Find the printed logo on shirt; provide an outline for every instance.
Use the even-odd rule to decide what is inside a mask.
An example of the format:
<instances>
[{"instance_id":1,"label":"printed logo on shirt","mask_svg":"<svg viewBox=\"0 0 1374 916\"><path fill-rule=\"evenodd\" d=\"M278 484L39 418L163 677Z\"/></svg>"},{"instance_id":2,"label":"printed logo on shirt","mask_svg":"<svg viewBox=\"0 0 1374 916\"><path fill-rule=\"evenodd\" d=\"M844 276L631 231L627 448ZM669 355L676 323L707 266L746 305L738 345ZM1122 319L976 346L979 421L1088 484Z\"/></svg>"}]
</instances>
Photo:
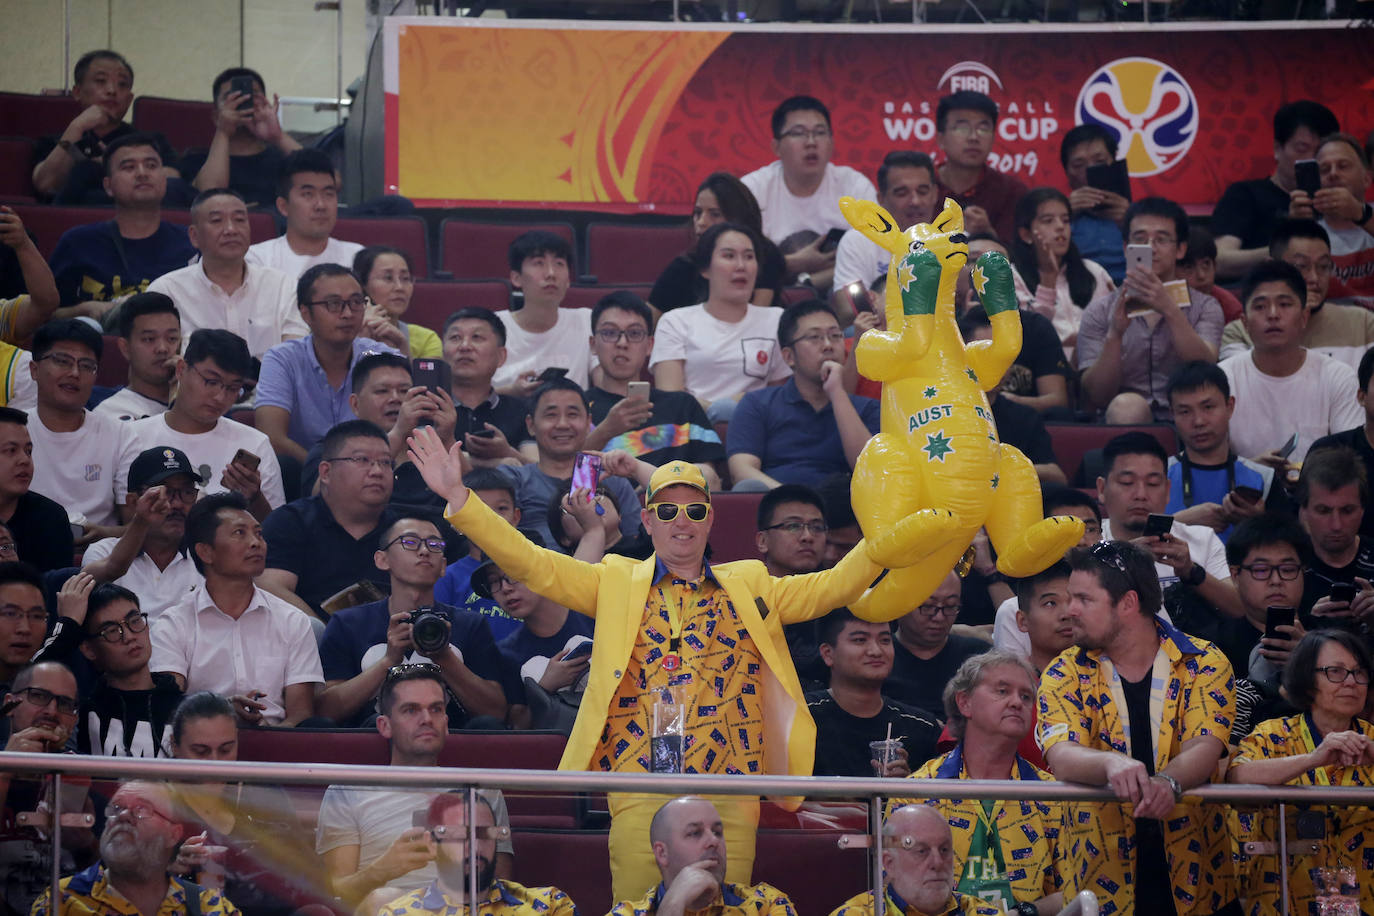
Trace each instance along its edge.
<instances>
[{"instance_id":1,"label":"printed logo on shirt","mask_svg":"<svg viewBox=\"0 0 1374 916\"><path fill-rule=\"evenodd\" d=\"M100 480L103 465L99 464L86 464L84 470L84 480L88 482L95 482Z\"/></svg>"},{"instance_id":2,"label":"printed logo on shirt","mask_svg":"<svg viewBox=\"0 0 1374 916\"><path fill-rule=\"evenodd\" d=\"M762 379L767 377L773 349L776 344L776 339L771 337L752 337L741 340L744 355L743 368L744 374L753 378L758 378Z\"/></svg>"},{"instance_id":3,"label":"printed logo on shirt","mask_svg":"<svg viewBox=\"0 0 1374 916\"><path fill-rule=\"evenodd\" d=\"M1166 171L1183 160L1197 136L1199 112L1195 94L1183 76L1168 64L1145 57L1129 57L1115 60L1102 66L1089 77L1081 89L1075 107L1076 123L1096 123L1114 134L1133 178L1145 177Z\"/></svg>"}]
</instances>

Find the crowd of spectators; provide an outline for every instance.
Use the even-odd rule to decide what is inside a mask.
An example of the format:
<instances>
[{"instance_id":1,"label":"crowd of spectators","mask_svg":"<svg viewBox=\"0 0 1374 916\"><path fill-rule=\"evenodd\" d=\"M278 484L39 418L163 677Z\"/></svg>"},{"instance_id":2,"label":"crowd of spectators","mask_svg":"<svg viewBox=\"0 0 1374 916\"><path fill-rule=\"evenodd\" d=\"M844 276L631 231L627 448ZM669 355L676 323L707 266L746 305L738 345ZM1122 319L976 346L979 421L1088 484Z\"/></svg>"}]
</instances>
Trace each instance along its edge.
<instances>
[{"instance_id":1,"label":"crowd of spectators","mask_svg":"<svg viewBox=\"0 0 1374 916\"><path fill-rule=\"evenodd\" d=\"M942 802L890 807L884 865L898 910L1051 912L1084 887L1128 912L1263 913L1280 895L1271 864L1235 844L1275 828L1259 816L1228 822L1182 796L1206 781L1371 785L1374 729L1366 719L1374 604L1374 270L1369 152L1322 104L1293 100L1274 113L1275 172L1228 187L1205 230L1174 201L1093 187L1088 169L1117 160L1114 135L1090 123L1067 132L1060 153L1067 188L1031 188L988 164L1000 110L980 92L957 91L937 104L938 157L893 149L872 177L839 162L827 106L809 95L785 99L771 118L776 160L742 176L714 172L696 189L689 249L665 265L648 298L612 290L590 310L566 306L576 256L560 234L528 230L509 244L508 269L519 307L492 312L457 300L441 327L407 321L416 252L334 239L340 185L331 159L284 133L259 75L236 67L214 80L215 128L207 150L178 157L163 138L128 126L134 69L115 51L91 51L76 64L73 95L87 106L59 136L39 140L32 185L53 202L110 205L112 219L67 230L46 263L12 208L0 206L6 284L26 291L0 306L0 680L4 750L235 760L238 728L353 728L380 732L395 766L436 766L450 729L569 729L588 688L597 623L469 539L410 445L418 430L453 452L479 509L524 534L511 557L562 553L588 564L659 554L666 524L709 523L712 497L730 490L757 496L756 551L771 578L838 570L862 536L849 505L849 473L880 422L882 386L862 376L853 351L863 332L887 329L888 254L845 224L838 197L877 200L902 230L931 219L946 197L962 205L970 255L1001 250L1012 262L1024 333L1021 355L987 397L1001 438L1027 454L1044 486L1044 511L1085 521L1083 543L1046 572L1005 580L982 533L961 568L893 624L863 621L842 606L814 620L787 607L771 624L799 699L794 721L813 722L815 775L1060 780L1110 787L1122 801L1083 813L1061 804ZM296 821L288 803L230 794L224 785L127 783L107 800L101 833L63 831L64 912L103 912L113 894L145 911L287 913L331 898L394 916L460 905L470 874L464 796L331 786L314 826ZM722 813L700 798L658 808L645 838L663 882L613 913L684 912L711 904L790 913L781 890L727 881ZM576 913L562 890L515 884L504 799L493 791L476 804L478 886L493 907ZM40 802L41 789L0 769L4 905L43 914L48 865L10 815ZM1079 469L1059 467L1047 423L1173 424L1177 454L1148 431L1122 432ZM650 523L655 472L667 466L702 498ZM959 332L970 345L992 334L975 286L963 276L955 296ZM1374 853L1358 813L1331 826L1353 861ZM255 882L241 847L255 846L294 880ZM95 385L111 338L129 368L122 388ZM250 211L280 214L282 234L254 241L248 226ZM228 848L231 868L220 893L194 882ZM1300 875L1287 888L1302 908L1318 891ZM1298 165L1314 160L1321 186L1299 188ZM163 218L170 207L190 207L187 228Z\"/></svg>"}]
</instances>

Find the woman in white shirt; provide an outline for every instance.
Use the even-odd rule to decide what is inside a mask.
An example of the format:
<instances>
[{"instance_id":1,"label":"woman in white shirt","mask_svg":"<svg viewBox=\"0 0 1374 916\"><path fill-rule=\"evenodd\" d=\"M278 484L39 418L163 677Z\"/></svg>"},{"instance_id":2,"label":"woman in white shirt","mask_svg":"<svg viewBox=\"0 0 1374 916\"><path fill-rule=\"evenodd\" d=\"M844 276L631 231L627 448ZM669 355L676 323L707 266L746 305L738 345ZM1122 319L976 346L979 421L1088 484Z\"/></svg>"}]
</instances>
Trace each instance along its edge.
<instances>
[{"instance_id":1,"label":"woman in white shirt","mask_svg":"<svg viewBox=\"0 0 1374 916\"><path fill-rule=\"evenodd\" d=\"M1104 268L1093 261L1082 257L1071 239L1070 209L1068 199L1055 188L1042 187L1028 191L1017 204L1014 215L1017 237L1011 240L1009 251L1016 270L1016 290L1020 306L1038 312L1051 320L1063 344L1070 363L1083 310L1091 301L1113 291L1116 287ZM1028 287L1033 281L1036 285L1033 295Z\"/></svg>"},{"instance_id":2,"label":"woman in white shirt","mask_svg":"<svg viewBox=\"0 0 1374 916\"><path fill-rule=\"evenodd\" d=\"M655 387L666 390L686 390L701 400L713 422L727 422L741 396L791 373L782 359L776 333L781 309L753 305L750 301L758 271L756 233L741 224L719 223L702 234L694 254L696 266L709 285L706 303L668 312L658 321L650 363Z\"/></svg>"}]
</instances>

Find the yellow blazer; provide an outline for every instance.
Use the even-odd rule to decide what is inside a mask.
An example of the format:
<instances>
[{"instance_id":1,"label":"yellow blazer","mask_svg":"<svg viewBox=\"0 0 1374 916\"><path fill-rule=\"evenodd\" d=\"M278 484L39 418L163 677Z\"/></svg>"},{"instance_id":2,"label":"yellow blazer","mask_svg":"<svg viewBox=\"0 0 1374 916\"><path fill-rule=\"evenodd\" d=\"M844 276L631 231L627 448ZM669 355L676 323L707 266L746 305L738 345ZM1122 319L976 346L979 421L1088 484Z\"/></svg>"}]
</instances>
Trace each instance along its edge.
<instances>
[{"instance_id":1,"label":"yellow blazer","mask_svg":"<svg viewBox=\"0 0 1374 916\"><path fill-rule=\"evenodd\" d=\"M639 634L656 564L655 556L643 561L612 555L593 565L560 553L537 547L470 493L462 508L447 515L449 523L495 560L504 571L523 582L533 591L596 620L588 684L559 768L588 770L613 700ZM856 600L883 570L869 560L862 540L834 568L817 573L774 578L760 561L748 560L712 565L713 574L725 590L765 663L762 673L764 772L778 775L811 775L814 759L815 730L786 642L782 625L815 618Z\"/></svg>"}]
</instances>

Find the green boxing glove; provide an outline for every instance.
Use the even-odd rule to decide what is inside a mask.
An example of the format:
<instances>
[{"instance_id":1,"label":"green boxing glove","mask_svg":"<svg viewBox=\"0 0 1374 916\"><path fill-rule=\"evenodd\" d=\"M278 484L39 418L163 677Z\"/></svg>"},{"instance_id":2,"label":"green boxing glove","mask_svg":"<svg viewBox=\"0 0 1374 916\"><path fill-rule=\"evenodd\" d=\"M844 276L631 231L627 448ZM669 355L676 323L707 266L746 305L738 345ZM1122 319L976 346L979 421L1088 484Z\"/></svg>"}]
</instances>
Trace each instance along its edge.
<instances>
[{"instance_id":1,"label":"green boxing glove","mask_svg":"<svg viewBox=\"0 0 1374 916\"><path fill-rule=\"evenodd\" d=\"M1018 305L1015 293L1011 267L1005 255L994 251L988 251L977 259L972 274L971 281L980 298L986 313L990 317L996 314L1017 309Z\"/></svg>"},{"instance_id":2,"label":"green boxing glove","mask_svg":"<svg viewBox=\"0 0 1374 916\"><path fill-rule=\"evenodd\" d=\"M941 266L935 253L925 248L905 256L898 267L897 280L902 299L903 313L908 316L933 315L936 309L938 289L941 276Z\"/></svg>"}]
</instances>

